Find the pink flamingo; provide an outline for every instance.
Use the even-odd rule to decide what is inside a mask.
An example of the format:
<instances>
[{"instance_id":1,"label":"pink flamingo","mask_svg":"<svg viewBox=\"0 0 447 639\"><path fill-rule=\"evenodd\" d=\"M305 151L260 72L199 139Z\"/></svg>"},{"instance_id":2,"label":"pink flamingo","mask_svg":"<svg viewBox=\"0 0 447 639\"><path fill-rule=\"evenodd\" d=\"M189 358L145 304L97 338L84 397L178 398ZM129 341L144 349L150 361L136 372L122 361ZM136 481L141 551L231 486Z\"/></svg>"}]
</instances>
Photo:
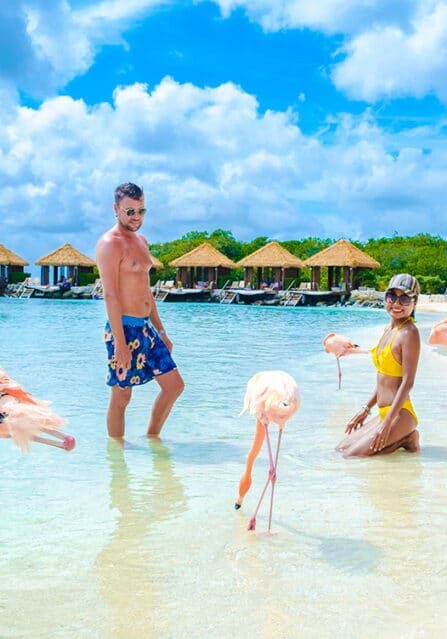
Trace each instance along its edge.
<instances>
[{"instance_id":1,"label":"pink flamingo","mask_svg":"<svg viewBox=\"0 0 447 639\"><path fill-rule=\"evenodd\" d=\"M428 343L431 345L447 345L447 318L439 322L432 327L430 334L428 338Z\"/></svg>"},{"instance_id":2,"label":"pink flamingo","mask_svg":"<svg viewBox=\"0 0 447 639\"><path fill-rule=\"evenodd\" d=\"M24 452L29 451L31 441L53 446L69 451L75 447L75 438L69 435L64 434L58 431L65 423L64 419L54 413L48 408L49 402L38 400L34 398L6 374L4 370L0 368L0 438L12 438L13 442ZM52 437L42 437L40 433L44 433Z\"/></svg>"},{"instance_id":3,"label":"pink flamingo","mask_svg":"<svg viewBox=\"0 0 447 639\"><path fill-rule=\"evenodd\" d=\"M324 348L327 353L332 353L335 355L338 369L339 391L341 388L341 384L342 374L339 359L344 356L355 354L367 353L368 351L362 349L349 338L345 336L334 333L330 333L323 339L323 344Z\"/></svg>"},{"instance_id":4,"label":"pink flamingo","mask_svg":"<svg viewBox=\"0 0 447 639\"><path fill-rule=\"evenodd\" d=\"M239 485L239 493L235 503L235 509L239 509L252 483L252 470L254 462L260 451L265 437L267 444L269 460L269 470L268 477L248 526L248 530L255 530L257 514L269 484L271 483L271 491L268 532L270 533L271 528L274 494L277 475L277 469L279 453L283 429L286 423L298 410L300 403L299 389L294 379L288 374L282 371L264 371L256 374L248 381L244 402L244 406L241 414L248 409L256 418L256 432L254 441L248 456L245 471L241 478ZM269 422L275 423L279 428L277 446L274 459L269 434Z\"/></svg>"}]
</instances>

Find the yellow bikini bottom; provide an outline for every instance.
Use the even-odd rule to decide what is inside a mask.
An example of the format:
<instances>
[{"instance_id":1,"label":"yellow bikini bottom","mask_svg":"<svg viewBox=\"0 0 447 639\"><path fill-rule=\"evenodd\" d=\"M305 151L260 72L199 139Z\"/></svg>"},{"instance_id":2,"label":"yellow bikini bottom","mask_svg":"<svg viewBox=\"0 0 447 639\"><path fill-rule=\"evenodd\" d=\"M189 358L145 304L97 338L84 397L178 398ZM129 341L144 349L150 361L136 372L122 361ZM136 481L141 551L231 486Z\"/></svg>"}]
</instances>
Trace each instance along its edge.
<instances>
[{"instance_id":1,"label":"yellow bikini bottom","mask_svg":"<svg viewBox=\"0 0 447 639\"><path fill-rule=\"evenodd\" d=\"M406 409L413 416L418 424L418 419L411 401L410 399L406 399L401 409ZM379 415L382 422L383 422L385 418L391 409L391 404L386 406L378 407Z\"/></svg>"}]
</instances>

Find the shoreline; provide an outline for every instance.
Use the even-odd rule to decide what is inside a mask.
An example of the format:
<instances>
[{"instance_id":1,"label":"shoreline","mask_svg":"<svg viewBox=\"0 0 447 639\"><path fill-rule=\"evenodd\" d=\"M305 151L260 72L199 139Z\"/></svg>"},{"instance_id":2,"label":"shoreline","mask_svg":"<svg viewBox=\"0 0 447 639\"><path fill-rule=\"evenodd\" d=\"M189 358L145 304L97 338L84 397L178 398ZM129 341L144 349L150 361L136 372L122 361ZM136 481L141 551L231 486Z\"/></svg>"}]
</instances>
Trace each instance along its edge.
<instances>
[{"instance_id":1,"label":"shoreline","mask_svg":"<svg viewBox=\"0 0 447 639\"><path fill-rule=\"evenodd\" d=\"M447 315L447 302L418 302L416 308L416 312L430 312L443 314Z\"/></svg>"},{"instance_id":2,"label":"shoreline","mask_svg":"<svg viewBox=\"0 0 447 639\"><path fill-rule=\"evenodd\" d=\"M338 302L334 303L321 302L314 304L294 304L293 306L302 308L307 307L313 308L322 306L330 308L343 306L347 307L375 309L384 309L383 293L372 289L365 291L355 289L351 293L350 298L343 303ZM417 312L440 314L447 315L447 295L440 295L420 294L417 306ZM69 301L73 301L98 300L96 297L80 295L71 295L66 292L53 297L36 296L39 299L53 299ZM276 306L284 306L288 305L280 295L276 295L275 299L255 301L250 303L236 304L245 306L249 305ZM187 302L216 303L218 298L206 300L189 300ZM13 295L0 295L0 298L11 299L21 299ZM254 291L254 293L259 293L262 291Z\"/></svg>"}]
</instances>

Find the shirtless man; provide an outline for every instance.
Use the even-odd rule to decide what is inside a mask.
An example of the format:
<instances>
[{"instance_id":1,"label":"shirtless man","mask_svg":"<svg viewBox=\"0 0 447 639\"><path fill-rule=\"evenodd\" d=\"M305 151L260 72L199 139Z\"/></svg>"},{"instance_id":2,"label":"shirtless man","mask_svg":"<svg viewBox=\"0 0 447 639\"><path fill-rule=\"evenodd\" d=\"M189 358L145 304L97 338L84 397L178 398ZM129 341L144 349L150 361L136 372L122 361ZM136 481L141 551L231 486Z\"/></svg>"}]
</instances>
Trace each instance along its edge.
<instances>
[{"instance_id":1,"label":"shirtless man","mask_svg":"<svg viewBox=\"0 0 447 639\"><path fill-rule=\"evenodd\" d=\"M107 417L107 422L109 437L123 438L125 425L125 410L131 398L133 387L143 384L155 378L160 387L160 391L153 405L147 432L148 436L158 436L176 400L184 389L184 383L171 356L173 346L162 325L150 287L148 273L152 263L147 242L143 236L137 233L143 223L146 211L143 190L130 182L116 187L114 208L117 224L100 238L96 248L96 256L102 282L108 319L105 331L105 340L109 358L107 384L112 387Z\"/></svg>"}]
</instances>

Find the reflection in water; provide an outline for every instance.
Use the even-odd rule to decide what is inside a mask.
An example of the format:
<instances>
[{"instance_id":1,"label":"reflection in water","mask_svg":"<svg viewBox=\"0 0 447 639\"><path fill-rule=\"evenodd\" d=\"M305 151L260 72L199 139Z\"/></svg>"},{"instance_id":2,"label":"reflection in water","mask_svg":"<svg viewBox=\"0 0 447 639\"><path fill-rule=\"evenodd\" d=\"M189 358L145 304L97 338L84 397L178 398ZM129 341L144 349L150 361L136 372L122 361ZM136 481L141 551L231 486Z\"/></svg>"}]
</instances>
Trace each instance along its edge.
<instances>
[{"instance_id":1,"label":"reflection in water","mask_svg":"<svg viewBox=\"0 0 447 639\"><path fill-rule=\"evenodd\" d=\"M126 461L126 452L133 450L124 442L109 440L107 454L111 473L110 482L110 505L117 510L117 522L109 542L97 556L94 566L102 598L110 606L107 617L103 622L108 628L106 635L118 639L139 639L150 636L157 628L157 606L161 605L158 580L160 572L157 565L161 543L157 536L157 526L166 519L173 518L186 509L186 500L182 485L173 470L169 449L159 440L148 440L148 455L153 459L142 479L132 475Z\"/></svg>"},{"instance_id":2,"label":"reflection in water","mask_svg":"<svg viewBox=\"0 0 447 639\"><path fill-rule=\"evenodd\" d=\"M417 545L418 540L415 534L417 527L417 518L421 489L421 481L422 465L418 454L411 454L404 452L397 452L390 458L379 460L383 463L371 464L364 470L365 492L378 515L378 519L374 528L378 534L381 546L393 547L399 555L403 552L402 560L405 560L409 547L400 548L400 541L411 541L411 545Z\"/></svg>"}]
</instances>

